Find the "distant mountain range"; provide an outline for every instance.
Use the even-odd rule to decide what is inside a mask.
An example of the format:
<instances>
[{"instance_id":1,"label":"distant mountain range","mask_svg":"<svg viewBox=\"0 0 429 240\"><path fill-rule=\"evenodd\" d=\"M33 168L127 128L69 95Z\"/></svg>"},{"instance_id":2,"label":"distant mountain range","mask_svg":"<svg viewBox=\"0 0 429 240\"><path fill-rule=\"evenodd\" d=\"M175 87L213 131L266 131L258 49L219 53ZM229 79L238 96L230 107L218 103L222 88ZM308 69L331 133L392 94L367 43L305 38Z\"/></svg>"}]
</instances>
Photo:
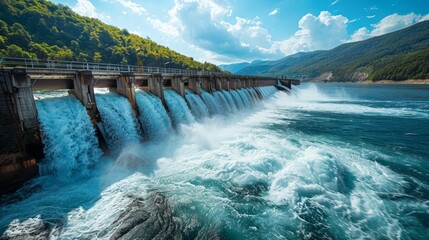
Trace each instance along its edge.
<instances>
[{"instance_id":1,"label":"distant mountain range","mask_svg":"<svg viewBox=\"0 0 429 240\"><path fill-rule=\"evenodd\" d=\"M284 76L290 78L312 81L323 81L327 80L336 81L388 80L429 79L429 21L424 21L398 31L387 34L362 41L343 44L331 50L327 50L293 54L277 61L257 61L250 63L245 63L229 65L221 65L220 67L233 73L240 74L251 74L269 76Z\"/></svg>"}]
</instances>

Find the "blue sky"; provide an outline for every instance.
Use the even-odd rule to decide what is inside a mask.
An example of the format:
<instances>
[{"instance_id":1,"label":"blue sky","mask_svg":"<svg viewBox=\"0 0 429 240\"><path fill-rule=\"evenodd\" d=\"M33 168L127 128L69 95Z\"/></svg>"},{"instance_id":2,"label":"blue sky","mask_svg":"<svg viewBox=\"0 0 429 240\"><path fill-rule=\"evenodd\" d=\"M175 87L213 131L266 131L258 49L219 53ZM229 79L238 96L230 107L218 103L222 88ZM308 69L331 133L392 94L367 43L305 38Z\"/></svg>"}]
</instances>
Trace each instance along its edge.
<instances>
[{"instance_id":1,"label":"blue sky","mask_svg":"<svg viewBox=\"0 0 429 240\"><path fill-rule=\"evenodd\" d=\"M429 20L429 0L51 0L70 7L79 14L97 18L109 24L122 28L126 28L131 32L151 39L174 50L200 61L208 61L218 64L257 60L275 60L294 53L325 49L330 49L343 43L362 40L394 31L424 20Z\"/></svg>"}]
</instances>

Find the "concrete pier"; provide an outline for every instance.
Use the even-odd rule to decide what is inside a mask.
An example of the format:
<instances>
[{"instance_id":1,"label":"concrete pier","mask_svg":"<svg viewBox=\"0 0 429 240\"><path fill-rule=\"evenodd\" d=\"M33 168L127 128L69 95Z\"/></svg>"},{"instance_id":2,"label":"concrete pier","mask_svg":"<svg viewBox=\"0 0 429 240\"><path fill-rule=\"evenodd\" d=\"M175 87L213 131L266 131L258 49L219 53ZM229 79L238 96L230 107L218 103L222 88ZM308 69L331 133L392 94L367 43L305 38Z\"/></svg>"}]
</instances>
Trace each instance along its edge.
<instances>
[{"instance_id":1,"label":"concrete pier","mask_svg":"<svg viewBox=\"0 0 429 240\"><path fill-rule=\"evenodd\" d=\"M13 92L13 97L14 95L17 111L23 128L29 129L38 127L37 111L32 90L32 84L31 80L27 74L25 69L13 69L11 72Z\"/></svg>"},{"instance_id":2,"label":"concrete pier","mask_svg":"<svg viewBox=\"0 0 429 240\"><path fill-rule=\"evenodd\" d=\"M90 117L92 121L98 121L99 115L96 107L96 103L94 89L94 83L95 85L94 77L91 71L78 71L75 78L73 82L74 87L73 92L78 99L80 100L87 110Z\"/></svg>"},{"instance_id":3,"label":"concrete pier","mask_svg":"<svg viewBox=\"0 0 429 240\"><path fill-rule=\"evenodd\" d=\"M18 112L15 101L14 92L12 85L11 76L10 71L0 71L0 85L1 83L0 93L0 153L10 153L22 151L24 150L24 147L20 137L22 134L22 126L21 121L19 117Z\"/></svg>"},{"instance_id":4,"label":"concrete pier","mask_svg":"<svg viewBox=\"0 0 429 240\"><path fill-rule=\"evenodd\" d=\"M188 88L196 94L200 96L201 94L201 79L197 76L192 76L188 78Z\"/></svg>"},{"instance_id":5,"label":"concrete pier","mask_svg":"<svg viewBox=\"0 0 429 240\"><path fill-rule=\"evenodd\" d=\"M215 90L219 91L223 90L222 79L219 77L215 77L214 82L215 80Z\"/></svg>"},{"instance_id":6,"label":"concrete pier","mask_svg":"<svg viewBox=\"0 0 429 240\"><path fill-rule=\"evenodd\" d=\"M164 104L165 104L164 91L163 86L163 82L164 80L161 74L152 74L148 80L148 91L153 94L160 98L163 103Z\"/></svg>"},{"instance_id":7,"label":"concrete pier","mask_svg":"<svg viewBox=\"0 0 429 240\"><path fill-rule=\"evenodd\" d=\"M212 93L215 89L215 85L214 80L212 76L208 75L201 78L202 82L201 83L201 88L210 93Z\"/></svg>"},{"instance_id":8,"label":"concrete pier","mask_svg":"<svg viewBox=\"0 0 429 240\"><path fill-rule=\"evenodd\" d=\"M178 93L178 94L184 98L185 96L185 80L183 76L181 75L175 75L171 80L171 85L172 89Z\"/></svg>"},{"instance_id":9,"label":"concrete pier","mask_svg":"<svg viewBox=\"0 0 429 240\"><path fill-rule=\"evenodd\" d=\"M136 83L135 76L133 73L124 72L120 74L120 75L117 79L116 90L119 94L127 98L129 101L133 110L137 112L138 110L136 101L135 84Z\"/></svg>"},{"instance_id":10,"label":"concrete pier","mask_svg":"<svg viewBox=\"0 0 429 240\"><path fill-rule=\"evenodd\" d=\"M230 89L230 79L227 77L223 77L219 80L221 81L221 86L222 90L224 90L229 91Z\"/></svg>"},{"instance_id":11,"label":"concrete pier","mask_svg":"<svg viewBox=\"0 0 429 240\"><path fill-rule=\"evenodd\" d=\"M36 163L36 159L31 156L36 156L40 158L43 156L43 147L40 141L39 126L37 116L37 110L34 99L32 89L33 84L25 69L13 69L9 70L1 70L0 75L0 145L0 195L9 191L12 191L20 187L22 183L38 175L38 171Z\"/></svg>"}]
</instances>

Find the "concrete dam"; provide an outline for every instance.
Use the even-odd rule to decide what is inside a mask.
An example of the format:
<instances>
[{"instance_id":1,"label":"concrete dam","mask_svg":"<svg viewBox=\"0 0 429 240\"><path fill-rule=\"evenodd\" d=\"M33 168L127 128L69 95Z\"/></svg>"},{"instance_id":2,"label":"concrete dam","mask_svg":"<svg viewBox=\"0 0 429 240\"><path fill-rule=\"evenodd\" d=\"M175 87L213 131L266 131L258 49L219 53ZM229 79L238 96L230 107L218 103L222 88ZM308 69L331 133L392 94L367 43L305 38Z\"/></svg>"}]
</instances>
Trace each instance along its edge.
<instances>
[{"instance_id":1,"label":"concrete dam","mask_svg":"<svg viewBox=\"0 0 429 240\"><path fill-rule=\"evenodd\" d=\"M211 116L231 114L247 109L252 108L278 90L290 91L293 85L299 84L298 80L272 78L268 77L234 75L215 72L124 65L34 60L30 59L3 58L1 62L0 81L0 108L1 114L0 125L0 188L6 191L15 188L21 183L39 174L55 174L64 180L90 170L96 159L103 154L118 152L126 143L135 142L154 141L161 139L176 129L182 124L189 124Z\"/></svg>"}]
</instances>

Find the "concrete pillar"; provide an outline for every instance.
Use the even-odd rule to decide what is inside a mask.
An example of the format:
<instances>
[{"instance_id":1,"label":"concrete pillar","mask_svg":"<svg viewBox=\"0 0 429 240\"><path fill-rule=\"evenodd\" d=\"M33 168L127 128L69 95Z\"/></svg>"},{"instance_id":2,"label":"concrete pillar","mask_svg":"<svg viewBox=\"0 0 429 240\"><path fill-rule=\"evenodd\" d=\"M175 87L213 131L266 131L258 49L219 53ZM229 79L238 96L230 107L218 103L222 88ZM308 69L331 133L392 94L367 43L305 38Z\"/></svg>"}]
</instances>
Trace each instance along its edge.
<instances>
[{"instance_id":1,"label":"concrete pillar","mask_svg":"<svg viewBox=\"0 0 429 240\"><path fill-rule=\"evenodd\" d=\"M249 78L249 87L252 88L255 86L255 82L254 78Z\"/></svg>"},{"instance_id":2,"label":"concrete pillar","mask_svg":"<svg viewBox=\"0 0 429 240\"><path fill-rule=\"evenodd\" d=\"M182 75L176 75L172 78L171 82L171 86L174 91L175 91L184 98L185 96L185 81Z\"/></svg>"},{"instance_id":3,"label":"concrete pillar","mask_svg":"<svg viewBox=\"0 0 429 240\"><path fill-rule=\"evenodd\" d=\"M204 76L202 79L201 88L202 88L208 92L211 93L215 90L214 83L214 82L211 77L212 76Z\"/></svg>"},{"instance_id":4,"label":"concrete pillar","mask_svg":"<svg viewBox=\"0 0 429 240\"><path fill-rule=\"evenodd\" d=\"M282 79L280 82L285 86L290 89L291 89L292 81L287 79Z\"/></svg>"},{"instance_id":5,"label":"concrete pillar","mask_svg":"<svg viewBox=\"0 0 429 240\"><path fill-rule=\"evenodd\" d=\"M220 91L224 89L223 83L221 78L219 77L215 77L214 82L215 80L215 89L218 91Z\"/></svg>"},{"instance_id":6,"label":"concrete pillar","mask_svg":"<svg viewBox=\"0 0 429 240\"><path fill-rule=\"evenodd\" d=\"M1 127L6 127L5 123L12 127L15 134L16 143L13 138L9 138L11 142L15 142L17 151L18 149L21 154L30 154L40 160L43 156L43 147L40 138L39 126L37 116L37 110L32 91L32 84L31 80L27 74L25 69L13 69L12 71L3 71L2 86L2 90L6 90L2 96L6 102L4 103L8 110L7 111L8 116L1 116L1 121L6 120ZM2 129L1 134L5 133L10 135L11 131L7 131L7 129ZM3 89L3 83L6 83L6 89Z\"/></svg>"},{"instance_id":7,"label":"concrete pillar","mask_svg":"<svg viewBox=\"0 0 429 240\"><path fill-rule=\"evenodd\" d=\"M237 89L236 78L231 78L230 77L229 82L230 89L235 90Z\"/></svg>"},{"instance_id":8,"label":"concrete pillar","mask_svg":"<svg viewBox=\"0 0 429 240\"><path fill-rule=\"evenodd\" d=\"M242 88L241 80L242 79L238 78L236 80L236 89L238 89Z\"/></svg>"},{"instance_id":9,"label":"concrete pillar","mask_svg":"<svg viewBox=\"0 0 429 240\"><path fill-rule=\"evenodd\" d=\"M37 110L36 107L35 102L32 91L32 84L31 80L27 74L25 69L13 69L11 72L11 77L13 90L13 94L15 101L17 110L21 124L24 129L38 128Z\"/></svg>"},{"instance_id":10,"label":"concrete pillar","mask_svg":"<svg viewBox=\"0 0 429 240\"><path fill-rule=\"evenodd\" d=\"M132 108L136 111L138 110L136 101L135 86L135 77L133 73L127 72L123 72L125 73L121 73L120 77L117 80L117 92L128 99L130 103Z\"/></svg>"},{"instance_id":11,"label":"concrete pillar","mask_svg":"<svg viewBox=\"0 0 429 240\"><path fill-rule=\"evenodd\" d=\"M20 121L16 107L11 80L11 76L10 72L5 70L6 71L0 71L0 85L1 83L0 92L0 154L7 153L23 151L24 147L21 140L22 132L21 121Z\"/></svg>"},{"instance_id":12,"label":"concrete pillar","mask_svg":"<svg viewBox=\"0 0 429 240\"><path fill-rule=\"evenodd\" d=\"M96 103L94 89L94 82L95 84L94 78L91 71L78 71L78 72L74 80L74 93L76 96L82 103L86 108L91 120L96 121L100 120L99 119L99 115L96 107Z\"/></svg>"},{"instance_id":13,"label":"concrete pillar","mask_svg":"<svg viewBox=\"0 0 429 240\"><path fill-rule=\"evenodd\" d=\"M188 80L188 88L196 94L200 96L201 96L201 79L198 78L198 76L191 76Z\"/></svg>"},{"instance_id":14,"label":"concrete pillar","mask_svg":"<svg viewBox=\"0 0 429 240\"><path fill-rule=\"evenodd\" d=\"M228 78L223 78L221 79L222 85L222 89L225 90L229 91L230 89L230 79Z\"/></svg>"},{"instance_id":15,"label":"concrete pillar","mask_svg":"<svg viewBox=\"0 0 429 240\"><path fill-rule=\"evenodd\" d=\"M164 92L163 85L163 78L161 74L152 74L149 79L148 82L148 91L153 94L159 97L163 104L165 104Z\"/></svg>"}]
</instances>

